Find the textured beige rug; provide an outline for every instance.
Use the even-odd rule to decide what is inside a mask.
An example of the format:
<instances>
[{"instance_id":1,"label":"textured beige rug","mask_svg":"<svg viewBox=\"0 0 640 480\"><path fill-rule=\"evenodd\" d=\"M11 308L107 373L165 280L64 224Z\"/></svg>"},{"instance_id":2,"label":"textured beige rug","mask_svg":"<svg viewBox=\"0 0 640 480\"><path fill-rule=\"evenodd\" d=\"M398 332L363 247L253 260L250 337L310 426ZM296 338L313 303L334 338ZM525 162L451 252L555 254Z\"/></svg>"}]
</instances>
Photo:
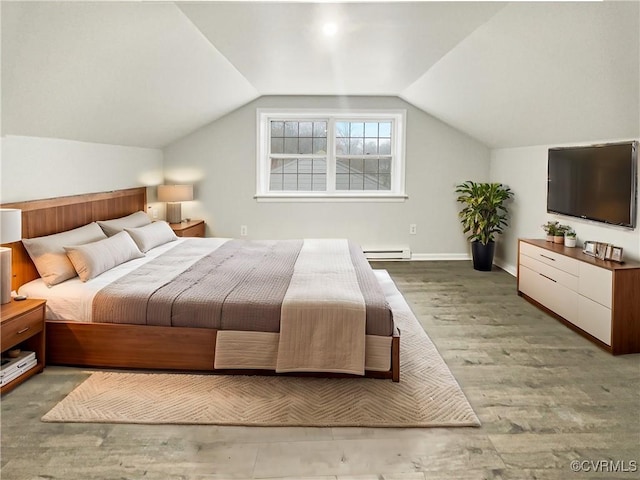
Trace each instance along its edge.
<instances>
[{"instance_id":1,"label":"textured beige rug","mask_svg":"<svg viewBox=\"0 0 640 480\"><path fill-rule=\"evenodd\" d=\"M89 422L112 423L247 425L252 426L346 426L391 427L479 426L479 421L450 371L386 272L378 271L378 275L390 301L401 336L401 383L384 380L358 378L334 379L255 376L236 376L154 373L95 372L41 419L48 422Z\"/></svg>"}]
</instances>

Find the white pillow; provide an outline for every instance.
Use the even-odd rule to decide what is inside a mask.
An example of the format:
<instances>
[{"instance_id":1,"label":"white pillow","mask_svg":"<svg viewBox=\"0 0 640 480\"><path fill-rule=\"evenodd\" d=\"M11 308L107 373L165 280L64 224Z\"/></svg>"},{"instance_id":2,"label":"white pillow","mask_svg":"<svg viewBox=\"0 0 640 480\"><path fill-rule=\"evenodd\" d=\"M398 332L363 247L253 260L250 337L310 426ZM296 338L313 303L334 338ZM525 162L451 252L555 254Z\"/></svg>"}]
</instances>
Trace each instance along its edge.
<instances>
[{"instance_id":1,"label":"white pillow","mask_svg":"<svg viewBox=\"0 0 640 480\"><path fill-rule=\"evenodd\" d=\"M157 221L148 225L136 228L126 228L124 229L132 238L138 247L142 252L146 252L153 248L175 240L178 238L167 222L161 221Z\"/></svg>"},{"instance_id":2,"label":"white pillow","mask_svg":"<svg viewBox=\"0 0 640 480\"><path fill-rule=\"evenodd\" d=\"M95 242L76 246L64 247L70 260L82 281L85 282L116 266L131 260L145 256L143 255L127 232L121 232L111 237Z\"/></svg>"},{"instance_id":3,"label":"white pillow","mask_svg":"<svg viewBox=\"0 0 640 480\"><path fill-rule=\"evenodd\" d=\"M108 237L112 236L122 231L126 228L131 228L140 227L152 223L147 214L142 211L138 211L129 215L115 219L97 222Z\"/></svg>"},{"instance_id":4,"label":"white pillow","mask_svg":"<svg viewBox=\"0 0 640 480\"><path fill-rule=\"evenodd\" d=\"M96 222L81 227L56 234L22 240L23 245L29 254L43 280L48 286L52 286L68 279L76 276L76 271L65 252L64 245L79 245L107 238L105 234Z\"/></svg>"}]
</instances>

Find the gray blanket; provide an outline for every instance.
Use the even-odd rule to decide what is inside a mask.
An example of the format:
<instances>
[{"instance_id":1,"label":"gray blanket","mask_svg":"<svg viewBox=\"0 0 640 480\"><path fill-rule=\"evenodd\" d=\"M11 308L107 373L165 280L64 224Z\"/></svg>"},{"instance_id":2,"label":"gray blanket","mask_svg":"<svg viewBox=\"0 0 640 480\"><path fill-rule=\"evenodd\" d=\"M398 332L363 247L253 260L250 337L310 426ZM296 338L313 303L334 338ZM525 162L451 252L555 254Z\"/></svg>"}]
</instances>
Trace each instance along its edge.
<instances>
[{"instance_id":1,"label":"gray blanket","mask_svg":"<svg viewBox=\"0 0 640 480\"><path fill-rule=\"evenodd\" d=\"M206 241L209 239L187 239L162 255L99 291L93 302L93 322L118 323L209 328L228 330L279 332L281 309L303 242L299 240L273 241L251 241L231 240L218 247L219 243ZM390 309L371 269L360 249L351 243L349 248L358 283L366 306L366 334L389 336L393 331L393 322Z\"/></svg>"}]
</instances>

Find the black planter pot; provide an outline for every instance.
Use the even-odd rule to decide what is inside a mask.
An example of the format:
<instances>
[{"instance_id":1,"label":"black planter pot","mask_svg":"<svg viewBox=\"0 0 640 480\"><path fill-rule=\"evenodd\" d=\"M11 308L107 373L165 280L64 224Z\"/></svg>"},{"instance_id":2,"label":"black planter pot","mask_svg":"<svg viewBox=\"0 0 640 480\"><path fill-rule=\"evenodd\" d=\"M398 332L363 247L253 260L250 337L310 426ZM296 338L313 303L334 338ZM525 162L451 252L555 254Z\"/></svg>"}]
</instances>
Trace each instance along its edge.
<instances>
[{"instance_id":1,"label":"black planter pot","mask_svg":"<svg viewBox=\"0 0 640 480\"><path fill-rule=\"evenodd\" d=\"M473 267L475 270L482 271L491 271L492 269L495 247L495 242L491 241L485 245L478 241L471 242L472 249Z\"/></svg>"}]
</instances>

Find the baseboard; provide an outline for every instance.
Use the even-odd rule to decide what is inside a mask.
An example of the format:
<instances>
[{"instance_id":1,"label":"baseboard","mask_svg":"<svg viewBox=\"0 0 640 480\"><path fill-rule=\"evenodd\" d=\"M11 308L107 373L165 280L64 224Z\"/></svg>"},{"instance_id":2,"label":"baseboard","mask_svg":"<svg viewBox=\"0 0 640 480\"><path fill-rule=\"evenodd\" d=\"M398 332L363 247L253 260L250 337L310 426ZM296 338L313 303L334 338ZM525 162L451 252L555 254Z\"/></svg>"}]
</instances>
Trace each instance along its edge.
<instances>
[{"instance_id":1,"label":"baseboard","mask_svg":"<svg viewBox=\"0 0 640 480\"><path fill-rule=\"evenodd\" d=\"M494 264L503 270L515 277L517 277L517 267L504 261L501 259L494 259Z\"/></svg>"},{"instance_id":2,"label":"baseboard","mask_svg":"<svg viewBox=\"0 0 640 480\"><path fill-rule=\"evenodd\" d=\"M452 261L466 261L471 260L471 256L468 254L447 253L441 254L417 253L412 253L411 258L412 261Z\"/></svg>"}]
</instances>

